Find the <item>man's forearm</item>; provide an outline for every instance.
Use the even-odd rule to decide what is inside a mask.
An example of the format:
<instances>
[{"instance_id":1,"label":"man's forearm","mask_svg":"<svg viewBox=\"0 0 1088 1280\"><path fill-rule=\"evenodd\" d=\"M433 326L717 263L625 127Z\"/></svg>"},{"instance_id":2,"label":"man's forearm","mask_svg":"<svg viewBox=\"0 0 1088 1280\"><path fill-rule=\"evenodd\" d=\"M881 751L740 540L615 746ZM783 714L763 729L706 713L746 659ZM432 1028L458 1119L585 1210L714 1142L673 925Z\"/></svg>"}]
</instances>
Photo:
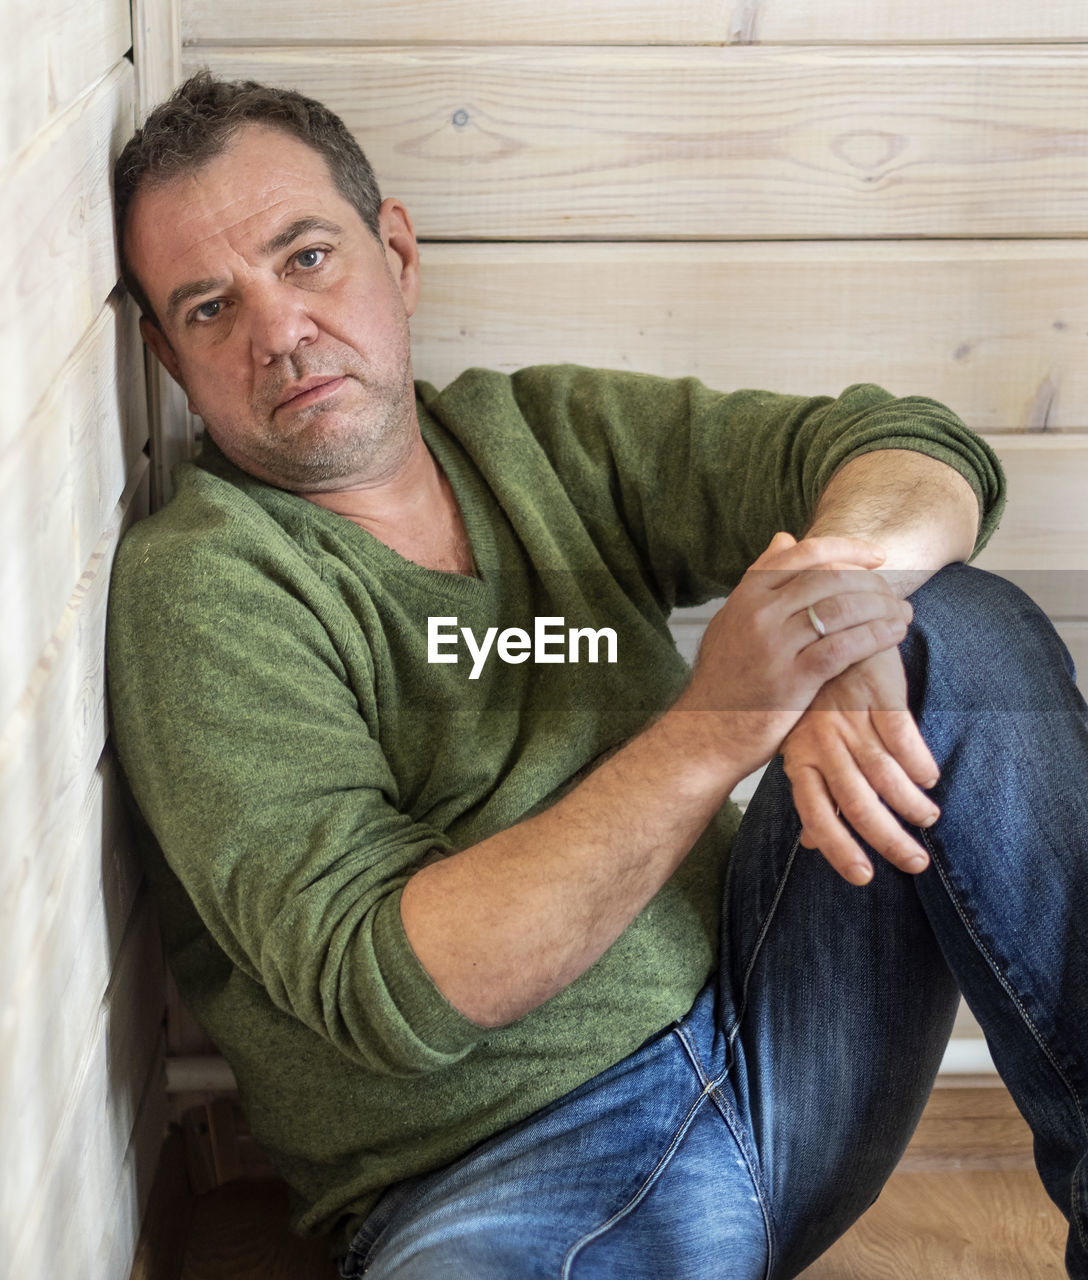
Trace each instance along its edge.
<instances>
[{"instance_id":1,"label":"man's forearm","mask_svg":"<svg viewBox=\"0 0 1088 1280\"><path fill-rule=\"evenodd\" d=\"M916 451L892 449L870 452L848 462L835 473L821 495L811 527L805 536L844 535L862 538L883 548L887 558L879 570L901 597L906 597L945 564L968 560L976 542L980 516L978 502L970 485L956 470L934 458Z\"/></svg>"},{"instance_id":2,"label":"man's forearm","mask_svg":"<svg viewBox=\"0 0 1088 1280\"><path fill-rule=\"evenodd\" d=\"M470 1019L486 1027L508 1023L555 995L596 961L670 877L743 774L708 765L693 748L695 737L677 713L668 713L615 754L553 808L414 874L402 893L401 914L406 934L421 963L449 1001Z\"/></svg>"}]
</instances>

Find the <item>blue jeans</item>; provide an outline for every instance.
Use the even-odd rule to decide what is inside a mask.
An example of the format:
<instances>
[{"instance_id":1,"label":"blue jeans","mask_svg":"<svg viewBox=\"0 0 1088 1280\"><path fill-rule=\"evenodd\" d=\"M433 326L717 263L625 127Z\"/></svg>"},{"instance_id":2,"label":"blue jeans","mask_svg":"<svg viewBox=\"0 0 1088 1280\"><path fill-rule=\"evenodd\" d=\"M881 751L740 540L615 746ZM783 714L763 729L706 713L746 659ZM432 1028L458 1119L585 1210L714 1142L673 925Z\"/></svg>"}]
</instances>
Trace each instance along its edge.
<instances>
[{"instance_id":1,"label":"blue jeans","mask_svg":"<svg viewBox=\"0 0 1088 1280\"><path fill-rule=\"evenodd\" d=\"M902 647L914 713L943 774L933 795L943 813L935 827L918 834L932 852L932 867L914 878L874 857L875 879L854 889L798 842L799 824L779 761L771 766L745 816L731 859L723 913L720 971L685 1018L612 1068L447 1168L391 1187L360 1229L342 1275L385 1280L523 1280L532 1277L767 1280L796 1276L873 1202L909 1140L933 1084L961 989L984 1031L1004 1080L1034 1131L1038 1169L1049 1193L1070 1220L1066 1265L1073 1280L1088 1280L1088 1083L1084 1047L1088 1032L1088 859L1088 714L1074 686L1068 657L1046 618L1014 586L974 569L952 565L915 594L915 623Z\"/></svg>"}]
</instances>

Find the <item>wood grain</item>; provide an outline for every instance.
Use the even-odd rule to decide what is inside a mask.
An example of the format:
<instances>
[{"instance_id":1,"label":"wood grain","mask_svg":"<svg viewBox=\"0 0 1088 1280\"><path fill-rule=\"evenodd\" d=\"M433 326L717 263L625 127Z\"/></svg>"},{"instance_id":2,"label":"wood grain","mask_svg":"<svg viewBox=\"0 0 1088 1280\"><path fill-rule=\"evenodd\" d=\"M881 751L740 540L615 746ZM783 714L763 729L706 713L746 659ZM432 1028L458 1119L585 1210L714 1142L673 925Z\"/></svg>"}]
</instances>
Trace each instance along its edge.
<instances>
[{"instance_id":1,"label":"wood grain","mask_svg":"<svg viewBox=\"0 0 1088 1280\"><path fill-rule=\"evenodd\" d=\"M162 1049L160 1041L159 1050L152 1061L132 1128L132 1135L116 1174L114 1199L108 1207L99 1210L97 1251L88 1249L88 1271L103 1280L125 1280L129 1275L152 1185L165 1127L165 1101L161 1087ZM82 1224L70 1223L60 1245L71 1256L77 1256L85 1238L93 1240L93 1226L89 1222L90 1234L84 1238Z\"/></svg>"},{"instance_id":2,"label":"wood grain","mask_svg":"<svg viewBox=\"0 0 1088 1280\"><path fill-rule=\"evenodd\" d=\"M778 244L426 244L423 249L423 298L412 323L416 375L441 387L474 364L510 371L533 364L569 361L676 376L695 375L719 389L753 386L795 393L836 395L853 382L875 381L897 394L924 394L950 404L971 426L986 433L1027 432L1033 437L1088 429L1088 242L917 242ZM183 401L163 421L171 461L191 452L193 432Z\"/></svg>"},{"instance_id":3,"label":"wood grain","mask_svg":"<svg viewBox=\"0 0 1088 1280\"><path fill-rule=\"evenodd\" d=\"M70 594L125 487L128 476L148 436L142 353L133 306L111 298L55 378L23 428L0 452L0 490L7 498L0 508L0 544L8 549L0 562L0 597L5 601L10 621L0 640L0 724L4 723L21 695L48 638L58 624Z\"/></svg>"},{"instance_id":4,"label":"wood grain","mask_svg":"<svg viewBox=\"0 0 1088 1280\"><path fill-rule=\"evenodd\" d=\"M440 238L741 238L1075 236L1082 234L1088 178L1088 47L940 49L646 48L641 49L459 48L230 50L213 48L186 53L186 68L206 62L218 73L292 85L318 97L343 116L368 151L385 190L406 200L422 236Z\"/></svg>"},{"instance_id":5,"label":"wood grain","mask_svg":"<svg viewBox=\"0 0 1088 1280\"><path fill-rule=\"evenodd\" d=\"M22 933L16 952L0 951L0 958L17 966L27 941L23 916L34 922L48 900L49 892L73 854L73 836L78 832L84 804L106 739L105 681L103 655L109 573L115 548L128 522L146 508L146 459L136 468L71 597L56 631L47 645L18 706L0 732L0 830L4 831L5 857L0 863L0 935ZM7 976L0 983L0 991L11 991L14 985Z\"/></svg>"},{"instance_id":6,"label":"wood grain","mask_svg":"<svg viewBox=\"0 0 1088 1280\"><path fill-rule=\"evenodd\" d=\"M0 225L10 229L7 248L11 267L0 284L0 346L8 355L3 413L0 417L0 451L25 424L68 357L97 318L118 277L113 235L110 178L111 161L133 130L133 72L130 62L123 60L0 170Z\"/></svg>"},{"instance_id":7,"label":"wood grain","mask_svg":"<svg viewBox=\"0 0 1088 1280\"><path fill-rule=\"evenodd\" d=\"M462 43L629 44L791 42L820 43L1076 40L1088 36L1088 23L1081 0L1052 0L1044 5L1027 6L1014 0L959 0L952 5L926 0L913 4L857 4L856 0L826 0L809 6L785 0L680 0L666 7L650 0L613 0L609 3L562 0L544 7L531 0L370 0L364 7L352 0L325 0L302 7L290 0L185 0L182 14L184 43L302 44L317 41L329 42L458 44Z\"/></svg>"},{"instance_id":8,"label":"wood grain","mask_svg":"<svg viewBox=\"0 0 1088 1280\"><path fill-rule=\"evenodd\" d=\"M805 1280L1061 1280L1067 1275L1062 1262L1066 1229L1065 1220L1045 1195L1035 1174L1027 1172L976 1171L963 1173L895 1173L873 1208L823 1258L802 1273Z\"/></svg>"},{"instance_id":9,"label":"wood grain","mask_svg":"<svg viewBox=\"0 0 1088 1280\"><path fill-rule=\"evenodd\" d=\"M1010 499L1000 529L974 563L1008 578L1027 592L1051 618L1070 621L1088 619L1088 508L1082 498L1088 490L1088 434L1074 437L998 436L992 442L1007 472Z\"/></svg>"},{"instance_id":10,"label":"wood grain","mask_svg":"<svg viewBox=\"0 0 1088 1280\"><path fill-rule=\"evenodd\" d=\"M168 97L181 79L181 45L179 0L132 0L133 56L136 74L136 105L137 121L142 123L151 108Z\"/></svg>"},{"instance_id":11,"label":"wood grain","mask_svg":"<svg viewBox=\"0 0 1088 1280\"><path fill-rule=\"evenodd\" d=\"M152 1089L157 1104L161 1096L161 1074L154 1067L161 1051L161 947L156 920L147 894L133 917L92 1034L63 1093L60 1115L54 1116L56 1097L38 1089L18 1100L19 1107L39 1119L38 1138L28 1146L14 1148L6 1158L1 1221L14 1225L9 1255L12 1276L48 1275L63 1243L95 1249L114 1204L144 1099Z\"/></svg>"},{"instance_id":12,"label":"wood grain","mask_svg":"<svg viewBox=\"0 0 1088 1280\"><path fill-rule=\"evenodd\" d=\"M120 808L115 769L105 756L94 778L83 808L82 827L35 910L26 901L10 937L3 940L5 989L0 996L0 1018L11 1031L7 1053L0 1060L0 1149L19 1153L20 1168L27 1178L36 1154L43 1164L49 1140L63 1120L72 1084L94 1035L137 899L143 873L130 848L128 827ZM11 1196L22 1194L24 1182L11 1176L0 1189L0 1220Z\"/></svg>"},{"instance_id":13,"label":"wood grain","mask_svg":"<svg viewBox=\"0 0 1088 1280\"><path fill-rule=\"evenodd\" d=\"M936 1087L931 1095L918 1127L899 1166L899 1172L947 1172L955 1170L1034 1171L1032 1133L1005 1087L997 1080L989 1087Z\"/></svg>"},{"instance_id":14,"label":"wood grain","mask_svg":"<svg viewBox=\"0 0 1088 1280\"><path fill-rule=\"evenodd\" d=\"M0 95L0 166L116 64L132 43L128 0L96 0L95 4L78 0L50 0L49 4L34 0L8 0L0 9L0 43L9 52L4 61L4 73Z\"/></svg>"},{"instance_id":15,"label":"wood grain","mask_svg":"<svg viewBox=\"0 0 1088 1280\"><path fill-rule=\"evenodd\" d=\"M423 297L412 323L416 374L440 387L474 364L510 371L533 364L568 361L675 376L695 375L718 388L756 387L806 394L838 394L851 383L873 380L899 395L926 394L949 404L976 430L1045 432L1088 429L1088 241L979 241L947 242L680 244L424 244L422 262Z\"/></svg>"}]
</instances>

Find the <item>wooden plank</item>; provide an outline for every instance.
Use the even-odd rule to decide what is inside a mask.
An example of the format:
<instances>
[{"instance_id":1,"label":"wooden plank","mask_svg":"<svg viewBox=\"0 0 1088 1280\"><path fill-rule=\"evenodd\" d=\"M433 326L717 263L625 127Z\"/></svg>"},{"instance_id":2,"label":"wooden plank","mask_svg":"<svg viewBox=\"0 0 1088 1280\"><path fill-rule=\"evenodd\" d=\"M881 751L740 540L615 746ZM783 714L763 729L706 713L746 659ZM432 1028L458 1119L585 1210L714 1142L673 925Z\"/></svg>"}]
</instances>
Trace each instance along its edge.
<instances>
[{"instance_id":1,"label":"wooden plank","mask_svg":"<svg viewBox=\"0 0 1088 1280\"><path fill-rule=\"evenodd\" d=\"M51 875L20 880L18 895L4 905L4 928L0 936L0 1014L7 1022L18 1023L20 1012L28 1016L32 1002L50 992L60 1004L64 992L72 991L73 1005L65 1011L73 1024L82 1008L97 1004L104 990L142 877L142 867L134 848L131 829L120 788L119 773L111 750L104 750L78 810L73 812L71 833L62 853L41 857L50 863ZM7 1064L0 1061L0 1089L6 1077ZM74 965L80 972L69 974Z\"/></svg>"},{"instance_id":2,"label":"wooden plank","mask_svg":"<svg viewBox=\"0 0 1088 1280\"><path fill-rule=\"evenodd\" d=\"M161 1052L161 944L149 894L137 906L94 1030L77 1071L69 1083L62 1119L55 1129L44 1128L45 1161L41 1161L43 1142L11 1153L2 1191L4 1206L0 1221L11 1235L5 1254L13 1276L47 1275L58 1254L58 1223L73 1241L97 1242L114 1202L127 1151L136 1127L140 1104L149 1087L161 1094L160 1072L150 1073ZM23 1100L21 1106L35 1111L43 1102L36 1092Z\"/></svg>"},{"instance_id":3,"label":"wooden plank","mask_svg":"<svg viewBox=\"0 0 1088 1280\"><path fill-rule=\"evenodd\" d=\"M989 438L1006 471L1010 496L1000 528L975 562L979 567L1003 575L1021 587L1054 619L1060 620L1059 629L1074 648L1085 642L1075 623L1088 620L1088 511L1082 496L1088 492L1088 433L1076 436L1050 435L995 436ZM675 611L670 623L683 656L692 661L703 629L721 602L709 602L694 609Z\"/></svg>"},{"instance_id":4,"label":"wooden plank","mask_svg":"<svg viewBox=\"0 0 1088 1280\"><path fill-rule=\"evenodd\" d=\"M8 549L0 564L0 598L4 598L12 625L5 629L0 687L0 724L4 723L22 693L43 647L58 623L72 589L124 489L128 475L148 436L142 353L134 306L111 297L37 406L24 428L0 454L0 490L6 499L0 510L0 544Z\"/></svg>"},{"instance_id":5,"label":"wooden plank","mask_svg":"<svg viewBox=\"0 0 1088 1280\"><path fill-rule=\"evenodd\" d=\"M146 354L146 381L148 393L148 416L152 439L151 509L157 511L173 494L172 472L174 467L194 454L199 431L203 430L201 421L188 411L187 397L149 350Z\"/></svg>"},{"instance_id":6,"label":"wooden plank","mask_svg":"<svg viewBox=\"0 0 1088 1280\"><path fill-rule=\"evenodd\" d=\"M1063 1280L1066 1274L1062 1261L1067 1227L1061 1214L1048 1198L1034 1171L987 1171L921 1173L895 1172L879 1198L857 1225L801 1276L803 1280L967 1280Z\"/></svg>"},{"instance_id":7,"label":"wooden plank","mask_svg":"<svg viewBox=\"0 0 1088 1280\"><path fill-rule=\"evenodd\" d=\"M30 939L22 948L4 938L4 976L8 987L0 1001L0 1020L12 1031L0 1065L0 1150L18 1151L25 1171L37 1157L43 1165L50 1140L60 1123L72 1081L94 1031L137 897L142 871L130 847L128 827L120 813L113 765L103 760L83 811L87 823L76 842L70 864L58 869L59 886L50 885L47 899L37 906L41 921L22 922L30 904L14 919L16 940ZM19 1193L14 1178L0 1188L0 1217L4 1216L9 1196ZM160 988L157 1002L162 1010L166 1001Z\"/></svg>"},{"instance_id":8,"label":"wooden plank","mask_svg":"<svg viewBox=\"0 0 1088 1280\"><path fill-rule=\"evenodd\" d=\"M114 552L126 524L146 510L147 464L142 455L124 494L100 538L16 710L0 732L0 824L8 853L0 865L0 936L14 929L14 918L20 910L37 911L46 900L59 868L67 861L85 798L106 738L105 684L103 654L109 572Z\"/></svg>"},{"instance_id":9,"label":"wooden plank","mask_svg":"<svg viewBox=\"0 0 1088 1280\"><path fill-rule=\"evenodd\" d=\"M131 44L131 26L128 0L99 0L89 4L81 0L50 0L49 5L30 0L10 0L0 8L0 40L6 51L0 120L0 164L4 163L52 119L112 68L123 56Z\"/></svg>"},{"instance_id":10,"label":"wooden plank","mask_svg":"<svg viewBox=\"0 0 1088 1280\"><path fill-rule=\"evenodd\" d=\"M1024 241L712 244L426 244L423 248L423 294L412 324L416 375L441 387L473 364L510 371L533 364L569 361L677 376L693 374L718 388L756 387L807 394L838 394L852 382L876 381L896 394L926 394L951 405L978 431L1088 429L1088 242Z\"/></svg>"},{"instance_id":11,"label":"wooden plank","mask_svg":"<svg viewBox=\"0 0 1088 1280\"><path fill-rule=\"evenodd\" d=\"M1069 620L1088 619L1088 515L1083 496L1088 490L1088 437L1031 435L995 437L992 442L1005 468L1009 483L1009 503L999 531L975 562L980 567L1001 573L1026 591L1051 618Z\"/></svg>"},{"instance_id":12,"label":"wooden plank","mask_svg":"<svg viewBox=\"0 0 1088 1280\"><path fill-rule=\"evenodd\" d=\"M570 361L678 376L693 374L722 389L751 386L801 393L836 394L855 381L876 381L897 394L927 394L951 405L978 430L1050 432L1088 429L1088 243L1081 241L896 242L735 244L425 244L422 300L412 324L416 375L441 387L473 364L511 370L538 363ZM190 453L194 433L183 400L163 420L172 462Z\"/></svg>"},{"instance_id":13,"label":"wooden plank","mask_svg":"<svg viewBox=\"0 0 1088 1280\"><path fill-rule=\"evenodd\" d=\"M0 348L8 354L6 392L0 423L0 449L4 449L25 424L67 358L99 314L117 278L110 191L110 164L133 130L133 70L124 59L0 171L0 225L10 229L7 250L12 267L0 285Z\"/></svg>"},{"instance_id":14,"label":"wooden plank","mask_svg":"<svg viewBox=\"0 0 1088 1280\"><path fill-rule=\"evenodd\" d=\"M824 0L818 5L800 5L791 0L682 0L667 6L647 0L587 4L566 0L543 6L531 0L370 0L364 7L355 0L326 0L303 7L289 0L186 0L182 17L184 43L299 44L325 42L458 44L463 43L623 44L742 43L841 43L1073 40L1088 38L1088 20L1081 0L1051 0L1045 5L1026 6L1014 0L959 0L953 5L937 3L857 5L856 0Z\"/></svg>"},{"instance_id":15,"label":"wooden plank","mask_svg":"<svg viewBox=\"0 0 1088 1280\"><path fill-rule=\"evenodd\" d=\"M218 73L292 85L320 98L343 116L366 148L385 189L406 201L424 238L798 238L896 236L1083 235L1088 172L1088 49L1070 45L1044 48L646 48L640 49L446 48L235 50L208 48L186 53L186 68L206 63Z\"/></svg>"},{"instance_id":16,"label":"wooden plank","mask_svg":"<svg viewBox=\"0 0 1088 1280\"><path fill-rule=\"evenodd\" d=\"M1034 1169L1032 1133L1006 1089L1003 1085L997 1087L934 1088L920 1123L899 1166L901 1170L916 1172L958 1169L1029 1170Z\"/></svg>"},{"instance_id":17,"label":"wooden plank","mask_svg":"<svg viewBox=\"0 0 1088 1280\"><path fill-rule=\"evenodd\" d=\"M165 1100L161 1086L161 1051L153 1062L134 1125L133 1134L117 1180L117 1189L113 1203L103 1215L100 1224L101 1242L91 1264L95 1276L107 1280L128 1280L132 1273L143 1219L148 1207L158 1156L166 1127ZM73 1227L69 1233L68 1256L76 1256L83 1243Z\"/></svg>"},{"instance_id":18,"label":"wooden plank","mask_svg":"<svg viewBox=\"0 0 1088 1280\"><path fill-rule=\"evenodd\" d=\"M1028 42L1033 41L1083 41L1088 18L1081 0L1049 0L1045 5L1031 6L1012 0L956 0L952 5L930 0L914 4L886 3L860 6L852 0L820 0L820 4L799 4L794 0L733 0L729 10L731 38L769 43L876 43L880 42L933 43L988 41Z\"/></svg>"},{"instance_id":19,"label":"wooden plank","mask_svg":"<svg viewBox=\"0 0 1088 1280\"><path fill-rule=\"evenodd\" d=\"M142 122L152 107L169 96L181 79L181 45L179 0L132 0L133 34L133 52L136 75L136 98L137 120Z\"/></svg>"}]
</instances>

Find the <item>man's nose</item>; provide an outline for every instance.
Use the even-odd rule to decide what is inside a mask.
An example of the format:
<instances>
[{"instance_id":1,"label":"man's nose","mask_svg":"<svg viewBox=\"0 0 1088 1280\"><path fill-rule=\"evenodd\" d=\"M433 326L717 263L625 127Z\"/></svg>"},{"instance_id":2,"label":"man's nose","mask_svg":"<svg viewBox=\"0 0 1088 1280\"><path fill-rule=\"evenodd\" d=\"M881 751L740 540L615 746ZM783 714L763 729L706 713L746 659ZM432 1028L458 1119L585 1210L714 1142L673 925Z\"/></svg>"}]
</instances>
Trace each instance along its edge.
<instances>
[{"instance_id":1,"label":"man's nose","mask_svg":"<svg viewBox=\"0 0 1088 1280\"><path fill-rule=\"evenodd\" d=\"M312 343L318 337L318 328L309 311L307 296L291 285L277 281L260 292L250 303L250 337L254 359L261 364L270 364L280 358L291 355L298 348Z\"/></svg>"}]
</instances>

